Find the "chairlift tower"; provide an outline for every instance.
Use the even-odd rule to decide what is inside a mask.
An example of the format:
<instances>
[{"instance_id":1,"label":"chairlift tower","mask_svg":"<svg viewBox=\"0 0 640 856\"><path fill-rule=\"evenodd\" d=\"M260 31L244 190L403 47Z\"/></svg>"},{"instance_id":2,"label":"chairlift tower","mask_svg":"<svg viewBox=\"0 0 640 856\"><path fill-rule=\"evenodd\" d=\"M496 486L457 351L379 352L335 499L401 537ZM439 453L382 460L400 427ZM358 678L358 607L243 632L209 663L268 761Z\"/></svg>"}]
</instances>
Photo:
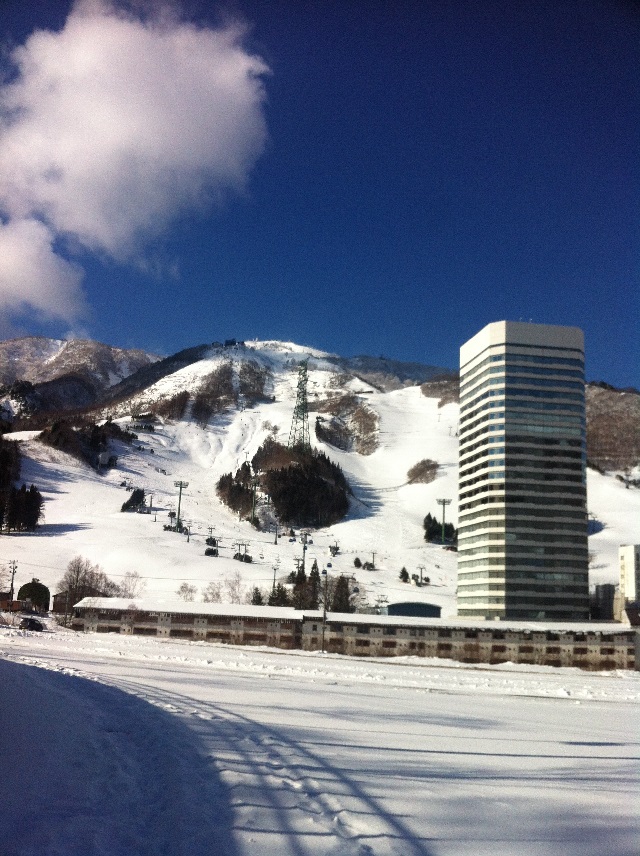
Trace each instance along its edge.
<instances>
[{"instance_id":1,"label":"chairlift tower","mask_svg":"<svg viewBox=\"0 0 640 856\"><path fill-rule=\"evenodd\" d=\"M288 443L288 448L300 447L310 449L310 442L307 393L308 371L308 358L299 364L297 388L297 396L293 414Z\"/></svg>"}]
</instances>

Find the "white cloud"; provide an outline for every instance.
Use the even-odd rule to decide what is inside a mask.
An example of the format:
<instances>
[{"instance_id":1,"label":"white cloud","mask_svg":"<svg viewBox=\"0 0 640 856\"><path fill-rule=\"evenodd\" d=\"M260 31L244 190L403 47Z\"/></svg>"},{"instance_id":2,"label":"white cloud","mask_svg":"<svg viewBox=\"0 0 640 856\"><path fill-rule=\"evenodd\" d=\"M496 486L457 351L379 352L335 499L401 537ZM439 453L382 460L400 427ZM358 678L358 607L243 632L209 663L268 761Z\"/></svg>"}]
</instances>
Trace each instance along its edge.
<instances>
[{"instance_id":1,"label":"white cloud","mask_svg":"<svg viewBox=\"0 0 640 856\"><path fill-rule=\"evenodd\" d=\"M181 212L223 198L228 191L241 191L266 139L262 77L267 67L242 47L242 30L234 24L218 30L197 27L166 14L136 19L103 0L76 3L61 32L37 31L12 55L19 75L0 90L0 212L11 227L25 220L41 242L17 270L31 269L36 280L29 286L27 301L47 313L57 301L48 299L44 274L51 262L51 239L48 254L42 252L43 228L34 229L35 219L43 221L51 235L122 260L132 259ZM67 299L79 298L77 270L60 259L59 276L68 275ZM43 259L43 276L38 278L37 257ZM0 295L6 302L8 289L3 284ZM23 238L31 232L25 227L19 231ZM4 277L12 275L5 263ZM64 293L58 277L59 298Z\"/></svg>"},{"instance_id":2,"label":"white cloud","mask_svg":"<svg viewBox=\"0 0 640 856\"><path fill-rule=\"evenodd\" d=\"M35 310L36 314L44 319L54 319L72 322L86 314L86 306L81 287L83 275L79 267L55 254L52 245L55 237L46 225L33 219L20 219L0 225L0 306L16 315Z\"/></svg>"}]
</instances>

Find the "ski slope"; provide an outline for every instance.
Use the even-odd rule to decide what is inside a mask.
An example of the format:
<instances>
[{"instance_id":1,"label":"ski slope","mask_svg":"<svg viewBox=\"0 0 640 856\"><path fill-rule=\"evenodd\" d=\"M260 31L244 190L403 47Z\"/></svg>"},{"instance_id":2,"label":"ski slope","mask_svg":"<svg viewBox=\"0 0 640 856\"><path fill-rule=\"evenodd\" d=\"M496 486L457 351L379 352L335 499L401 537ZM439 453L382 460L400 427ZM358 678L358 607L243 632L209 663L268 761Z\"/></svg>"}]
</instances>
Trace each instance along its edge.
<instances>
[{"instance_id":1,"label":"ski slope","mask_svg":"<svg viewBox=\"0 0 640 856\"><path fill-rule=\"evenodd\" d=\"M158 425L154 433L142 433L132 446L120 445L118 467L101 475L65 454L44 446L30 432L10 436L20 439L24 458L21 480L38 485L45 498L45 520L35 534L0 538L1 560L15 559L18 563L17 586L36 576L54 591L70 559L78 554L101 566L117 583L128 571L137 571L146 581L145 596L173 594L185 580L201 591L210 581L222 583L240 573L246 593L255 585L269 589L275 578L286 578L303 552L298 532L293 542L286 533L275 542L274 531L258 531L220 504L214 492L218 478L250 459L272 430L282 443L287 443L296 396L297 368L300 359L309 356L309 407L335 390L336 369L323 353L288 343L250 343L246 348L214 349L202 360L162 379L125 406L114 407L114 414L125 426L130 422L126 412L185 389L194 390L211 371L225 361L253 359L272 370L272 380L267 392L273 399L249 408L228 410L203 429L188 418ZM382 393L357 378L340 388L357 393L378 418L378 448L370 455L341 451L314 438L314 412L310 414L312 443L342 467L354 492L347 519L325 530L313 531L306 555L307 569L314 560L334 574L355 575L364 600L371 605L408 600L429 602L441 607L443 616L455 615L456 555L424 541L422 523L427 511L440 518L439 498L453 499L445 519L456 524L458 405L451 403L439 409L437 399L423 396L418 386ZM590 536L591 584L618 581L617 545L640 542L640 490L627 490L614 477L588 471L588 503L596 532ZM124 514L119 511L128 494L122 484L143 487L153 503L154 515ZM407 470L425 457L439 462L437 478L430 484L407 484ZM189 482L182 493L180 515L190 528L190 538L163 529L170 511L177 511L178 495L175 481ZM416 587L399 582L400 568L431 578L429 586ZM204 557L205 542L210 530L221 540L220 558ZM246 544L254 562L241 564L231 559L239 544ZM354 558L375 563L375 571L356 570ZM337 543L340 551L333 559L328 547Z\"/></svg>"}]
</instances>

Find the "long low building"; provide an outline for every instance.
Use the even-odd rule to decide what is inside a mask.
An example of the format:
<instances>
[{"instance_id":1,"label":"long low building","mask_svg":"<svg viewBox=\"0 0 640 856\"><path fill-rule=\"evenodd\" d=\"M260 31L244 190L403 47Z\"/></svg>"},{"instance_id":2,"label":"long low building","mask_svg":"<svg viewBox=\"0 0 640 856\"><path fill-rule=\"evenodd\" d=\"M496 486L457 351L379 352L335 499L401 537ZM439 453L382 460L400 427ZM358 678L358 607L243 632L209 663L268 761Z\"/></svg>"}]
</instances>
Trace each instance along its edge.
<instances>
[{"instance_id":1,"label":"long low building","mask_svg":"<svg viewBox=\"0 0 640 856\"><path fill-rule=\"evenodd\" d=\"M177 601L89 597L75 604L71 627L78 631L152 636L241 645L260 645L290 650L318 650L347 655L376 657L411 656L444 658L469 663L499 664L509 662L523 664L576 667L591 670L640 669L640 630L618 624L585 622L571 623L481 621L380 615L327 613L320 611L301 611L286 607L192 603Z\"/></svg>"}]
</instances>

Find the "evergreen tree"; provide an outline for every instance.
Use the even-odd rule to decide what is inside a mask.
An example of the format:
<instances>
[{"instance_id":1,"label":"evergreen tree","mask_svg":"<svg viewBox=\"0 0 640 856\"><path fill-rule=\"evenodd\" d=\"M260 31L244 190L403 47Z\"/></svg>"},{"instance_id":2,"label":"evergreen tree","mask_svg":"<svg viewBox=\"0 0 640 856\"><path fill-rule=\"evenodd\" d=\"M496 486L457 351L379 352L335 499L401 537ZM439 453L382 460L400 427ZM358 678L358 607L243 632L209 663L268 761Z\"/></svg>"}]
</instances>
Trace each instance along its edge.
<instances>
[{"instance_id":1,"label":"evergreen tree","mask_svg":"<svg viewBox=\"0 0 640 856\"><path fill-rule=\"evenodd\" d=\"M407 567L403 567L400 572L399 577L402 582L407 583L409 582L409 574L406 568Z\"/></svg>"},{"instance_id":2,"label":"evergreen tree","mask_svg":"<svg viewBox=\"0 0 640 856\"><path fill-rule=\"evenodd\" d=\"M4 522L7 532L15 531L18 527L19 511L19 499L17 489L13 485L8 489L4 511Z\"/></svg>"},{"instance_id":3,"label":"evergreen tree","mask_svg":"<svg viewBox=\"0 0 640 856\"><path fill-rule=\"evenodd\" d=\"M44 500L39 490L32 484L27 492L25 497L24 518L24 528L28 531L34 531L38 523L43 518L43 510Z\"/></svg>"},{"instance_id":4,"label":"evergreen tree","mask_svg":"<svg viewBox=\"0 0 640 856\"><path fill-rule=\"evenodd\" d=\"M330 608L332 612L338 612L345 613L353 611L350 600L349 583L346 577L340 575L336 581Z\"/></svg>"},{"instance_id":5,"label":"evergreen tree","mask_svg":"<svg viewBox=\"0 0 640 856\"><path fill-rule=\"evenodd\" d=\"M308 604L306 608L316 610L319 606L321 586L321 576L316 562L314 562L309 576L308 587Z\"/></svg>"},{"instance_id":6,"label":"evergreen tree","mask_svg":"<svg viewBox=\"0 0 640 856\"><path fill-rule=\"evenodd\" d=\"M423 524L425 531L424 539L428 542L437 543L442 543L442 524L435 517L428 513L424 519ZM457 543L457 529L450 523L445 523L444 532L444 538L446 543Z\"/></svg>"},{"instance_id":7,"label":"evergreen tree","mask_svg":"<svg viewBox=\"0 0 640 856\"><path fill-rule=\"evenodd\" d=\"M18 592L18 600L30 600L34 607L43 611L48 611L50 599L50 590L36 578L33 578L31 582L23 585Z\"/></svg>"},{"instance_id":8,"label":"evergreen tree","mask_svg":"<svg viewBox=\"0 0 640 856\"><path fill-rule=\"evenodd\" d=\"M290 599L287 591L282 583L278 582L275 588L273 588L269 596L268 601L269 606L290 606Z\"/></svg>"},{"instance_id":9,"label":"evergreen tree","mask_svg":"<svg viewBox=\"0 0 640 856\"><path fill-rule=\"evenodd\" d=\"M309 608L310 593L310 589L307 576L301 564L296 573L293 581L294 585L292 597L292 605L297 609L302 609Z\"/></svg>"},{"instance_id":10,"label":"evergreen tree","mask_svg":"<svg viewBox=\"0 0 640 856\"><path fill-rule=\"evenodd\" d=\"M260 606L264 605L264 599L263 595L261 591L258 587L254 587L252 593L251 600L251 604Z\"/></svg>"},{"instance_id":11,"label":"evergreen tree","mask_svg":"<svg viewBox=\"0 0 640 856\"><path fill-rule=\"evenodd\" d=\"M145 492L143 488L135 488L128 499L121 505L121 511L124 512L132 509L136 509L144 504L145 500Z\"/></svg>"}]
</instances>

